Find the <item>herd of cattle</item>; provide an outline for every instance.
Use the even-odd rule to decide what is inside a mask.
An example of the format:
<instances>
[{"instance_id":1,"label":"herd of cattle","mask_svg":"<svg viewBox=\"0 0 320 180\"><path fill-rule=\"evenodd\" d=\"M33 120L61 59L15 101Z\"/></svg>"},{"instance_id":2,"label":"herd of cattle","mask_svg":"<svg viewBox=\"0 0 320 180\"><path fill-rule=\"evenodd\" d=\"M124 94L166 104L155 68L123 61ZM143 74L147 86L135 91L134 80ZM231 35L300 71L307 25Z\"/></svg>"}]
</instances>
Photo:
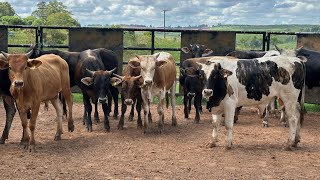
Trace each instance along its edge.
<instances>
[{"instance_id":1,"label":"herd of cattle","mask_svg":"<svg viewBox=\"0 0 320 180\"><path fill-rule=\"evenodd\" d=\"M128 121L133 121L134 106L136 106L138 127L143 129L144 133L150 131L151 115L150 106L155 96L159 99L157 110L159 116L157 129L161 132L164 128L164 103L168 107L171 101L172 113L172 126L177 126L177 120L175 110L176 72L175 61L172 55L166 52L161 52L150 55L137 55L129 60L121 76L117 72L118 62L117 57L113 51L102 48L77 52L68 52L57 50L44 51L33 47L27 54L10 54L3 52L0 57L0 91L6 113L6 124L0 140L0 144L4 144L8 136L12 121L17 109L21 119L23 130L21 142L29 151L35 151L35 125L41 103L50 101L57 112L57 130L54 139L60 141L62 132L62 123L63 115L67 116L68 122L68 129L71 133L74 129L72 114L72 94L70 88L76 85L82 90L84 106L83 123L90 133L92 129L92 108L91 101L94 105L94 120L99 122L98 103L101 103L104 115L104 130L110 131L108 116L112 110L111 105L114 100L114 110L113 115L116 119L118 115L118 95L120 89L122 104L118 129L123 129L124 123L124 115L128 106L132 106ZM282 102L283 112L286 116L289 129L289 136L286 149L290 150L300 142L300 130L303 120L304 112L304 97L305 85L309 88L320 86L320 52L309 50L302 48L293 51L277 49L277 51L260 52L256 51L234 51L225 56L210 56L214 52L210 49L206 49L203 45L194 44L180 49L186 53L190 53L192 57L184 61L180 66L180 75L179 80L184 92L184 118L189 118L192 99L194 99L195 115L194 122L199 124L203 97L207 99L207 108L212 114L213 129L211 141L207 147L215 147L218 140L218 129L222 122L227 130L227 149L232 147L233 125L242 106L253 106L258 108L260 117L264 117L264 124L266 124L268 108L277 97ZM142 107L144 111L144 123L142 123L141 113Z\"/></svg>"}]
</instances>

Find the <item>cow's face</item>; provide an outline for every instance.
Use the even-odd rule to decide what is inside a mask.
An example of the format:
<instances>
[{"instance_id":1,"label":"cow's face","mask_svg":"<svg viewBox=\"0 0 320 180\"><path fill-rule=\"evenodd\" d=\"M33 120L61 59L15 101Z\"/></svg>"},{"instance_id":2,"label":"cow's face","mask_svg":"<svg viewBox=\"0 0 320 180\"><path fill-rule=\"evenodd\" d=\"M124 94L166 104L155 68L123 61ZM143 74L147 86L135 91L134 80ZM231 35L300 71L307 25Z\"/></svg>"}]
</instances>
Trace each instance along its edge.
<instances>
[{"instance_id":1,"label":"cow's face","mask_svg":"<svg viewBox=\"0 0 320 180\"><path fill-rule=\"evenodd\" d=\"M182 69L180 70L182 75L185 76L185 83L184 81L185 87L186 92L187 90L187 95L190 97L194 97L196 93L201 93L201 92L206 81L206 79L202 70L196 70L193 68L188 68L186 69Z\"/></svg>"},{"instance_id":2,"label":"cow's face","mask_svg":"<svg viewBox=\"0 0 320 180\"><path fill-rule=\"evenodd\" d=\"M159 53L155 55L149 55L137 56L137 60L130 60L128 64L133 68L141 68L141 72L140 73L142 76L144 80L143 86L148 86L153 84L154 75L155 73L155 69L158 67L160 67L166 63L166 61L158 61L157 58L160 54Z\"/></svg>"},{"instance_id":3,"label":"cow's face","mask_svg":"<svg viewBox=\"0 0 320 180\"><path fill-rule=\"evenodd\" d=\"M93 86L94 91L98 98L99 103L106 103L107 101L107 94L109 93L110 87L110 81L112 73L114 72L116 68L110 71L106 70L105 71L101 70L97 71L91 71L87 69L87 70L91 76L92 77L86 77L81 79L81 82L86 85L89 86Z\"/></svg>"},{"instance_id":4,"label":"cow's face","mask_svg":"<svg viewBox=\"0 0 320 180\"><path fill-rule=\"evenodd\" d=\"M122 76L112 77L111 81L113 86L121 86L121 94L125 104L128 105L132 105L133 103L133 99L137 98L138 96L141 92L140 87L143 83L143 79L141 75L137 76Z\"/></svg>"},{"instance_id":5,"label":"cow's face","mask_svg":"<svg viewBox=\"0 0 320 180\"><path fill-rule=\"evenodd\" d=\"M232 73L232 72L222 68L220 64L221 63L216 63L210 74L208 80L207 84L207 88L203 90L202 95L207 99L209 99L209 104L213 104L209 107L213 107L213 106L218 104L224 98L227 93L227 77L233 74Z\"/></svg>"},{"instance_id":6,"label":"cow's face","mask_svg":"<svg viewBox=\"0 0 320 180\"><path fill-rule=\"evenodd\" d=\"M32 53L32 49L29 53L25 54L9 54L2 52L2 53L6 59L5 61L1 60L0 65L0 69L9 69L9 78L12 84L11 85L11 91L16 88L21 88L23 87L25 82L26 72L30 70L30 69L34 69L40 66L42 63L41 61L34 59L30 59L29 61L29 57Z\"/></svg>"},{"instance_id":7,"label":"cow's face","mask_svg":"<svg viewBox=\"0 0 320 180\"><path fill-rule=\"evenodd\" d=\"M206 56L214 52L210 49L205 48L205 45L194 44L190 44L189 47L185 47L181 48L182 51L186 53L190 53L192 58L194 58Z\"/></svg>"}]
</instances>

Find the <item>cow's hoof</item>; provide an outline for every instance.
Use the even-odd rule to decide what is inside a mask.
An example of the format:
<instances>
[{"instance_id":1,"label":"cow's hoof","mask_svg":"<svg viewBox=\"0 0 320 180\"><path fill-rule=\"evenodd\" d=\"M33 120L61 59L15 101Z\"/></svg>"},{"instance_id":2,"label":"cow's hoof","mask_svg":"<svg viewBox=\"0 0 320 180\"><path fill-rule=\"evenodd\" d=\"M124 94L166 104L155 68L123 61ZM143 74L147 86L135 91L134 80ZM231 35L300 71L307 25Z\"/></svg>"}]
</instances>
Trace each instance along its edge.
<instances>
[{"instance_id":1,"label":"cow's hoof","mask_svg":"<svg viewBox=\"0 0 320 180\"><path fill-rule=\"evenodd\" d=\"M227 150L231 150L232 147L230 146L226 146L225 150L226 149Z\"/></svg>"},{"instance_id":2,"label":"cow's hoof","mask_svg":"<svg viewBox=\"0 0 320 180\"><path fill-rule=\"evenodd\" d=\"M57 141L61 140L61 134L56 134L54 138L55 141Z\"/></svg>"},{"instance_id":3,"label":"cow's hoof","mask_svg":"<svg viewBox=\"0 0 320 180\"><path fill-rule=\"evenodd\" d=\"M72 123L73 124L68 124L68 130L69 132L73 132L74 130L74 124Z\"/></svg>"},{"instance_id":4,"label":"cow's hoof","mask_svg":"<svg viewBox=\"0 0 320 180\"><path fill-rule=\"evenodd\" d=\"M143 125L142 124L138 124L137 127L138 129L142 129L143 127Z\"/></svg>"},{"instance_id":5,"label":"cow's hoof","mask_svg":"<svg viewBox=\"0 0 320 180\"><path fill-rule=\"evenodd\" d=\"M283 149L286 151L292 151L292 147L291 146L287 146Z\"/></svg>"},{"instance_id":6,"label":"cow's hoof","mask_svg":"<svg viewBox=\"0 0 320 180\"><path fill-rule=\"evenodd\" d=\"M97 123L101 122L100 121L99 117L94 117L95 122Z\"/></svg>"},{"instance_id":7,"label":"cow's hoof","mask_svg":"<svg viewBox=\"0 0 320 180\"><path fill-rule=\"evenodd\" d=\"M92 127L87 127L87 131L90 132L92 132Z\"/></svg>"},{"instance_id":8,"label":"cow's hoof","mask_svg":"<svg viewBox=\"0 0 320 180\"><path fill-rule=\"evenodd\" d=\"M0 144L5 144L5 139L4 138L0 138Z\"/></svg>"},{"instance_id":9,"label":"cow's hoof","mask_svg":"<svg viewBox=\"0 0 320 180\"><path fill-rule=\"evenodd\" d=\"M123 125L118 125L118 130L123 130L123 128L124 130Z\"/></svg>"},{"instance_id":10,"label":"cow's hoof","mask_svg":"<svg viewBox=\"0 0 320 180\"><path fill-rule=\"evenodd\" d=\"M86 125L85 121L83 121L83 125Z\"/></svg>"},{"instance_id":11,"label":"cow's hoof","mask_svg":"<svg viewBox=\"0 0 320 180\"><path fill-rule=\"evenodd\" d=\"M263 123L262 126L264 128L268 128L268 124Z\"/></svg>"},{"instance_id":12,"label":"cow's hoof","mask_svg":"<svg viewBox=\"0 0 320 180\"><path fill-rule=\"evenodd\" d=\"M211 143L207 143L206 146L207 148L211 148L216 147L216 143L214 142L209 142Z\"/></svg>"},{"instance_id":13,"label":"cow's hoof","mask_svg":"<svg viewBox=\"0 0 320 180\"><path fill-rule=\"evenodd\" d=\"M114 120L117 120L118 119L118 115L113 115Z\"/></svg>"},{"instance_id":14,"label":"cow's hoof","mask_svg":"<svg viewBox=\"0 0 320 180\"><path fill-rule=\"evenodd\" d=\"M110 132L110 127L109 129L105 129L105 132L108 133Z\"/></svg>"},{"instance_id":15,"label":"cow's hoof","mask_svg":"<svg viewBox=\"0 0 320 180\"><path fill-rule=\"evenodd\" d=\"M133 121L133 116L130 115L128 118L128 121Z\"/></svg>"},{"instance_id":16,"label":"cow's hoof","mask_svg":"<svg viewBox=\"0 0 320 180\"><path fill-rule=\"evenodd\" d=\"M194 120L193 123L196 124L200 124L200 120Z\"/></svg>"},{"instance_id":17,"label":"cow's hoof","mask_svg":"<svg viewBox=\"0 0 320 180\"><path fill-rule=\"evenodd\" d=\"M36 153L35 146L36 145L29 145L27 149L28 152L32 153Z\"/></svg>"}]
</instances>

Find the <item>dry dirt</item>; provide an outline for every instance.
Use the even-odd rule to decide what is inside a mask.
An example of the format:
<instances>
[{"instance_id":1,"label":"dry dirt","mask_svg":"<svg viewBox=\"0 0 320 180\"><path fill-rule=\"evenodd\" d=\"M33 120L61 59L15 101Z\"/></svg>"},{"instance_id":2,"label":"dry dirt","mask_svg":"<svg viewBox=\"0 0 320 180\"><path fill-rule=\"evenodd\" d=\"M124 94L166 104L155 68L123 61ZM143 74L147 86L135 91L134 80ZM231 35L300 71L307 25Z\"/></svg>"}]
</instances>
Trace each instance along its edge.
<instances>
[{"instance_id":1,"label":"dry dirt","mask_svg":"<svg viewBox=\"0 0 320 180\"><path fill-rule=\"evenodd\" d=\"M238 122L234 127L234 147L230 150L225 150L225 127L220 128L219 146L209 150L205 145L209 142L212 130L211 115L205 111L201 116L202 124L193 124L192 119L184 120L182 105L177 107L178 127L171 127L171 109L166 110L165 131L161 134L155 133L143 134L141 129L137 129L136 121L132 122L125 121L125 130L116 129L118 121L111 118L111 133L105 133L103 129L103 123L93 125L93 133L88 133L82 123L83 106L75 103L74 108L75 131L71 133L67 131L67 121L63 122L64 133L60 142L53 141L56 128L54 108L50 105L48 113L42 109L38 117L36 132L36 153L28 153L19 145L22 129L18 115L15 116L9 138L5 145L0 145L0 179L215 179L320 179L320 128L319 113L308 113L301 134L302 138L298 148L292 152L284 151L285 143L288 137L288 129L281 126L276 118L271 118L269 128L262 128L261 121L253 110L247 109L242 111ZM157 118L155 106L152 106L153 119ZM3 118L0 127L2 132L4 124ZM1 106L0 113L4 118L4 112ZM194 118L194 109L190 115ZM103 116L100 110L100 120Z\"/></svg>"}]
</instances>

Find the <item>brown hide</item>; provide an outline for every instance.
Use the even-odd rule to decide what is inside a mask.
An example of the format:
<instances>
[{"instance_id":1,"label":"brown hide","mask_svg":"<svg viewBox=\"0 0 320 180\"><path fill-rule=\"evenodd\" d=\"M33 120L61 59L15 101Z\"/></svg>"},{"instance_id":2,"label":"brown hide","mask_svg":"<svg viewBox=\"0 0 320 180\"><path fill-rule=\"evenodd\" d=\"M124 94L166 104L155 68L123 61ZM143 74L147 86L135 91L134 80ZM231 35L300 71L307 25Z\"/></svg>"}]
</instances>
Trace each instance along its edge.
<instances>
[{"instance_id":1,"label":"brown hide","mask_svg":"<svg viewBox=\"0 0 320 180\"><path fill-rule=\"evenodd\" d=\"M172 89L171 88L176 79L176 71L175 62L172 56L170 55L168 59L165 59L166 63L160 67L156 66L155 71L154 78L155 86L159 88L167 87L166 88L166 90Z\"/></svg>"},{"instance_id":2,"label":"brown hide","mask_svg":"<svg viewBox=\"0 0 320 180\"><path fill-rule=\"evenodd\" d=\"M11 86L10 90L17 102L18 107L21 112L25 112L30 109L33 104L38 104L44 101L47 101L55 98L62 89L70 88L69 87L70 82L69 77L69 71L67 63L63 59L56 55L51 54L47 55L44 55L36 59L42 62L42 63L38 68L34 69L27 68L23 74L24 86L21 90L16 89ZM16 62L13 62L8 58L10 66L15 66ZM14 75L10 74L10 80L13 81L13 76ZM14 69L14 67L11 68Z\"/></svg>"}]
</instances>

